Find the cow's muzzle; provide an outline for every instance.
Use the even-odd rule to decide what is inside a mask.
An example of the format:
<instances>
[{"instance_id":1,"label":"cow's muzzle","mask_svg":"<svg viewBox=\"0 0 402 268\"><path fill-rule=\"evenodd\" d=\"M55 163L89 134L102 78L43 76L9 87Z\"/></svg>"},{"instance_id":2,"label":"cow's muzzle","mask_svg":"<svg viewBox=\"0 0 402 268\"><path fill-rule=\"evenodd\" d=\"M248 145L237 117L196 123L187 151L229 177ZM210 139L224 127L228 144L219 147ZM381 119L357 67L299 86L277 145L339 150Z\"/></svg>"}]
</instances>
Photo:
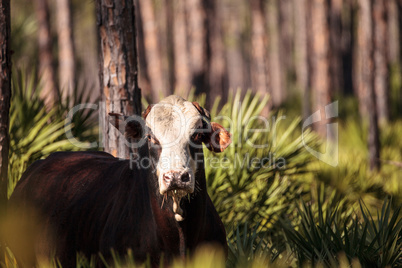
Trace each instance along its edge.
<instances>
[{"instance_id":1,"label":"cow's muzzle","mask_svg":"<svg viewBox=\"0 0 402 268\"><path fill-rule=\"evenodd\" d=\"M162 177L162 181L163 187L161 187L161 194L166 196L166 195L171 197L173 201L173 211L175 214L175 219L178 221L184 221L184 212L180 206L181 199L185 196L193 192L194 191L192 181L191 182L192 177L190 173L186 171L170 171L164 173Z\"/></svg>"},{"instance_id":2,"label":"cow's muzzle","mask_svg":"<svg viewBox=\"0 0 402 268\"><path fill-rule=\"evenodd\" d=\"M191 175L186 171L170 171L163 174L163 182L165 185L166 192L170 195L174 195L185 196L185 195L193 192L193 190L191 186Z\"/></svg>"}]
</instances>

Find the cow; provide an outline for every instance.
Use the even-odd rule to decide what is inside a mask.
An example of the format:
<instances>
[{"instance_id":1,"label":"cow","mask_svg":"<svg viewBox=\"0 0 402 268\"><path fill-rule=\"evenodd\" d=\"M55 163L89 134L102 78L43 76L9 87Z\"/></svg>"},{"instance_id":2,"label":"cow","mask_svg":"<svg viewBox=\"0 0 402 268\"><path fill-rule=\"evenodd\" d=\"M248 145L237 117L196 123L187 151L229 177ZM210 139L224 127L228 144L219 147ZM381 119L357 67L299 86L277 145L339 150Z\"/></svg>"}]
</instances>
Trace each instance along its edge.
<instances>
[{"instance_id":1,"label":"cow","mask_svg":"<svg viewBox=\"0 0 402 268\"><path fill-rule=\"evenodd\" d=\"M227 253L226 233L222 222L207 192L202 144L214 152L222 152L231 142L229 132L220 125L211 121L208 111L195 102L190 102L178 96L169 96L160 102L149 106L143 114L143 120L134 120L114 114L110 114L113 124L121 130L133 142L136 152L130 159L118 159L105 152L55 152L45 159L34 162L25 172L19 181L9 201L9 211L19 217L15 228L14 237L8 240L8 244L23 266L34 266L40 257L55 256L64 268L75 266L77 251L88 257L100 254L106 259L111 259L111 249L120 254L124 254L131 250L135 260L142 263L149 257L153 266L159 266L160 262L169 263L173 258L185 256L187 252L193 252L200 244L210 243L218 245ZM25 241L23 249L16 241ZM27 235L17 239L15 235ZM21 230L30 225L30 230Z\"/></svg>"}]
</instances>

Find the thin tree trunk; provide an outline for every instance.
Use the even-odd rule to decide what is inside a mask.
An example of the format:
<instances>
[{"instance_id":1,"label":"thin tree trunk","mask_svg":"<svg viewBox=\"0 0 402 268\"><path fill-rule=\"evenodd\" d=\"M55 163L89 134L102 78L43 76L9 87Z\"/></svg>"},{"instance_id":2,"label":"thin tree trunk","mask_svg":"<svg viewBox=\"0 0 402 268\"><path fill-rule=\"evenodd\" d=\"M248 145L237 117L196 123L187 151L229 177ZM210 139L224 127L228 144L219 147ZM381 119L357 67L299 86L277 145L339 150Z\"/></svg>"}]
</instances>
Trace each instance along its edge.
<instances>
[{"instance_id":1,"label":"thin tree trunk","mask_svg":"<svg viewBox=\"0 0 402 268\"><path fill-rule=\"evenodd\" d=\"M354 92L354 69L355 61L354 63L355 51L355 43L356 37L355 30L356 20L355 11L356 9L355 0L343 0L342 15L342 33L341 37L342 49L342 89L341 93L349 94Z\"/></svg>"},{"instance_id":2,"label":"thin tree trunk","mask_svg":"<svg viewBox=\"0 0 402 268\"><path fill-rule=\"evenodd\" d=\"M402 59L400 58L400 54L402 46L400 44L401 40L400 37L399 20L401 15L398 9L398 5L397 0L391 0L386 2L387 6L387 16L388 32L387 43L388 57L390 77L389 90L389 101L390 107L389 111L389 115L397 115L402 109L402 89L395 86L391 82L394 77L400 76L402 68ZM401 28L402 26L402 20L401 22Z\"/></svg>"},{"instance_id":3,"label":"thin tree trunk","mask_svg":"<svg viewBox=\"0 0 402 268\"><path fill-rule=\"evenodd\" d=\"M331 0L329 13L330 17L330 71L331 75L330 82L330 87L332 92L339 92L342 88L343 83L342 62L342 12L343 0Z\"/></svg>"},{"instance_id":4,"label":"thin tree trunk","mask_svg":"<svg viewBox=\"0 0 402 268\"><path fill-rule=\"evenodd\" d=\"M135 10L135 16L137 28L137 34L138 52L139 50L138 57L138 65L139 63L138 70L139 68L138 75L139 83L141 86L141 92L144 97L146 97L149 102L152 102L152 89L150 83L149 74L148 76L147 60L145 55L146 48L145 50L144 33L144 28L139 8L139 0L134 0L134 2L137 7Z\"/></svg>"},{"instance_id":5,"label":"thin tree trunk","mask_svg":"<svg viewBox=\"0 0 402 268\"><path fill-rule=\"evenodd\" d=\"M267 3L267 14L268 34L269 38L268 51L268 59L270 83L270 92L272 99L272 105L277 107L281 104L283 100L285 95L284 83L284 73L280 70L283 70L281 61L280 56L280 39L278 21L278 0L269 0Z\"/></svg>"},{"instance_id":6,"label":"thin tree trunk","mask_svg":"<svg viewBox=\"0 0 402 268\"><path fill-rule=\"evenodd\" d=\"M306 11L307 7L307 0L294 0L295 28L295 66L297 82L298 86L301 90L302 95L303 117L305 120L310 114L310 97L308 85L308 74L307 45L307 15Z\"/></svg>"},{"instance_id":7,"label":"thin tree trunk","mask_svg":"<svg viewBox=\"0 0 402 268\"><path fill-rule=\"evenodd\" d=\"M389 92L388 91L388 78L389 74L388 70L387 51L387 32L386 11L385 0L374 0L373 5L373 14L374 48L374 89L379 123L382 124L387 123L389 118L388 101Z\"/></svg>"},{"instance_id":8,"label":"thin tree trunk","mask_svg":"<svg viewBox=\"0 0 402 268\"><path fill-rule=\"evenodd\" d=\"M239 88L244 88L243 61L240 45L241 32L239 18L239 14L237 6L233 3L229 1L224 1L225 5L222 10L223 14L223 26L225 45L225 53L227 69L229 90L235 91Z\"/></svg>"},{"instance_id":9,"label":"thin tree trunk","mask_svg":"<svg viewBox=\"0 0 402 268\"><path fill-rule=\"evenodd\" d=\"M125 143L125 138L113 127L108 124L108 116L109 112L120 113L127 115L140 115L142 110L141 105L141 91L138 86L138 78L136 40L135 11L132 0L117 1L113 2L109 0L97 0L97 23L99 34L99 41L100 47L99 51L100 61L100 83L103 89L103 101L106 103L101 115L104 120L102 125L103 141L103 146L105 151L121 158L127 158L129 155L129 150Z\"/></svg>"},{"instance_id":10,"label":"thin tree trunk","mask_svg":"<svg viewBox=\"0 0 402 268\"><path fill-rule=\"evenodd\" d=\"M155 23L155 28L157 36L157 40L158 42L157 47L159 51L161 70L164 84L164 88L169 96L172 92L173 94L173 89L170 85L169 76L169 62L168 55L170 47L169 39L170 37L168 31L170 31L172 26L171 24L168 24L168 20L167 15L168 14L167 5L171 4L171 1L160 0L152 1L152 0L148 2L154 3L153 8Z\"/></svg>"},{"instance_id":11,"label":"thin tree trunk","mask_svg":"<svg viewBox=\"0 0 402 268\"><path fill-rule=\"evenodd\" d=\"M357 40L355 48L355 56L353 61L355 66L353 71L354 73L354 80L355 94L357 95L359 106L359 112L362 120L367 120L368 116L368 109L366 101L367 99L367 89L364 83L363 76L363 68L364 56L365 58L367 53L365 50L367 49L365 44L367 37L363 34L365 33L363 15L369 16L363 13L362 5L361 1L371 1L369 0L359 0L359 6L357 18L358 17L357 27L358 25L357 34ZM365 60L367 63L368 59Z\"/></svg>"},{"instance_id":12,"label":"thin tree trunk","mask_svg":"<svg viewBox=\"0 0 402 268\"><path fill-rule=\"evenodd\" d=\"M56 0L57 18L58 43L59 51L59 84L62 100L73 96L76 84L75 67L75 52L73 34L71 4L71 0Z\"/></svg>"},{"instance_id":13,"label":"thin tree trunk","mask_svg":"<svg viewBox=\"0 0 402 268\"><path fill-rule=\"evenodd\" d=\"M195 86L196 92L208 92L209 89L206 83L207 79L207 71L206 69L208 65L207 60L206 33L206 16L202 1L200 0L185 0L186 5L187 21L188 23L187 32L189 43L189 49L190 63L192 75L192 85Z\"/></svg>"},{"instance_id":14,"label":"thin tree trunk","mask_svg":"<svg viewBox=\"0 0 402 268\"><path fill-rule=\"evenodd\" d=\"M254 90L262 95L268 94L268 83L266 57L266 35L264 19L263 2L260 0L251 0L250 4L251 6L251 19L252 35L251 39L252 51L252 64L251 69L252 77L252 86ZM264 115L268 115L270 108L269 106L266 106L263 112Z\"/></svg>"},{"instance_id":15,"label":"thin tree trunk","mask_svg":"<svg viewBox=\"0 0 402 268\"><path fill-rule=\"evenodd\" d=\"M166 63L167 82L170 92L175 92L175 83L174 60L174 28L173 30L174 24L174 16L176 15L174 11L174 1L166 1L165 8L165 14L166 12L165 20L166 28L165 26L166 34L166 55L165 59Z\"/></svg>"},{"instance_id":16,"label":"thin tree trunk","mask_svg":"<svg viewBox=\"0 0 402 268\"><path fill-rule=\"evenodd\" d=\"M208 32L210 57L209 64L208 73L210 89L209 96L209 100L208 102L211 107L219 96L223 99L221 103L225 103L227 98L227 81L225 55L223 39L222 22L222 2L213 0L207 0L207 14Z\"/></svg>"},{"instance_id":17,"label":"thin tree trunk","mask_svg":"<svg viewBox=\"0 0 402 268\"><path fill-rule=\"evenodd\" d=\"M149 77L152 93L153 100L156 101L159 99L160 95L167 96L171 94L171 92L167 86L165 78L163 74L162 67L161 55L158 44L158 32L156 26L154 11L152 1L147 0L145 1L139 1L139 7L140 13L142 20L143 32L144 36L145 54L147 62L147 72Z\"/></svg>"},{"instance_id":18,"label":"thin tree trunk","mask_svg":"<svg viewBox=\"0 0 402 268\"><path fill-rule=\"evenodd\" d=\"M35 0L36 14L38 22L38 31L39 65L39 73L41 77L42 84L41 97L44 101L47 108L51 109L56 101L59 99L59 93L56 85L53 60L51 36L49 20L49 8L47 0Z\"/></svg>"},{"instance_id":19,"label":"thin tree trunk","mask_svg":"<svg viewBox=\"0 0 402 268\"><path fill-rule=\"evenodd\" d=\"M8 164L9 142L9 113L11 93L11 66L10 43L10 0L0 0L0 220L3 221L6 211L8 184ZM4 262L5 247L5 243L1 237L0 240L0 261Z\"/></svg>"},{"instance_id":20,"label":"thin tree trunk","mask_svg":"<svg viewBox=\"0 0 402 268\"><path fill-rule=\"evenodd\" d=\"M185 8L185 0L174 0L174 20L173 24L174 34L174 53L175 85L174 87L177 91L179 95L185 95L190 90L191 86L191 81L190 66L188 60L189 56L188 51L187 36L186 31Z\"/></svg>"},{"instance_id":21,"label":"thin tree trunk","mask_svg":"<svg viewBox=\"0 0 402 268\"><path fill-rule=\"evenodd\" d=\"M312 53L311 57L312 61L311 72L311 85L313 105L313 111L322 110L323 112L325 106L330 103L329 82L329 41L326 5L326 0L312 0L311 5L311 16L312 28L310 29L312 33ZM326 124L319 123L314 125L315 130L324 138L326 135Z\"/></svg>"},{"instance_id":22,"label":"thin tree trunk","mask_svg":"<svg viewBox=\"0 0 402 268\"><path fill-rule=\"evenodd\" d=\"M293 50L294 37L293 30L294 30L293 23L293 19L294 17L292 5L292 0L278 0L279 16L279 24L280 46L280 54L282 65L282 71L284 79L284 89L286 89L288 84L287 82L289 75L294 71ZM285 97L283 95L283 100Z\"/></svg>"},{"instance_id":23,"label":"thin tree trunk","mask_svg":"<svg viewBox=\"0 0 402 268\"><path fill-rule=\"evenodd\" d=\"M401 50L399 31L398 21L401 14L398 14L398 7L397 0L388 0L390 1L386 1L386 6L387 10L385 11L387 12L388 24L388 60L391 64L395 64L399 62L400 56L400 48Z\"/></svg>"},{"instance_id":24,"label":"thin tree trunk","mask_svg":"<svg viewBox=\"0 0 402 268\"><path fill-rule=\"evenodd\" d=\"M398 3L398 11L399 17L398 23L399 27L399 37L401 42L402 40L402 0L399 0ZM402 87L400 87L398 91L399 95L399 102L398 109L397 111L399 115L402 114ZM399 41L399 67L400 69L398 70L402 70L402 46Z\"/></svg>"},{"instance_id":25,"label":"thin tree trunk","mask_svg":"<svg viewBox=\"0 0 402 268\"><path fill-rule=\"evenodd\" d=\"M371 169L377 169L381 166L379 160L380 154L379 137L379 133L377 121L377 113L374 86L374 71L373 48L374 39L373 41L372 8L370 0L359 0L359 5L360 9L358 31L358 50L360 54L359 57L360 77L361 75L359 86L362 88L358 91L365 91L365 98L360 100L360 105L367 105L366 108L367 113L369 126L368 133L369 163ZM366 121L367 117L363 116Z\"/></svg>"}]
</instances>

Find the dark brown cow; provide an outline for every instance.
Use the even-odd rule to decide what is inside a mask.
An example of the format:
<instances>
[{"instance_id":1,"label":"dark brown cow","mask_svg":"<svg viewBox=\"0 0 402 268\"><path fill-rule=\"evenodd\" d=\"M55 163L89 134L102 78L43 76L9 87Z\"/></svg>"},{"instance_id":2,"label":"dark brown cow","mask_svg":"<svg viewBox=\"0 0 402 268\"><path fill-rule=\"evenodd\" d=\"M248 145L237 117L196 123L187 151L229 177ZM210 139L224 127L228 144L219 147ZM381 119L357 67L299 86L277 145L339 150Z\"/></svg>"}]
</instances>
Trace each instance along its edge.
<instances>
[{"instance_id":1,"label":"dark brown cow","mask_svg":"<svg viewBox=\"0 0 402 268\"><path fill-rule=\"evenodd\" d=\"M21 211L18 226L31 226L31 231L17 230L17 235L30 234L23 249L16 241L23 241L24 237L8 239L10 247L25 265L32 265L38 256L56 256L64 267L74 266L77 252L81 252L87 256L100 253L108 259L112 248L120 254L125 254L131 248L136 261L144 261L149 256L153 265L159 265L162 256L167 263L175 256L184 256L187 251L192 251L201 243L215 243L222 246L227 252L226 234L222 223L207 193L202 148L202 143L206 144L209 149L215 151L223 151L230 142L230 136L224 128L210 121L208 113L196 103L192 103L176 96L170 96L160 103L149 107L145 113L146 131L138 129L143 122L120 122L120 127L124 125L126 136L133 138L141 132L142 139L136 142L138 154L133 160L122 160L102 152L61 152L50 155L47 159L37 161L29 167L20 180L10 200L10 211ZM32 217L32 210L37 212L37 217Z\"/></svg>"}]
</instances>

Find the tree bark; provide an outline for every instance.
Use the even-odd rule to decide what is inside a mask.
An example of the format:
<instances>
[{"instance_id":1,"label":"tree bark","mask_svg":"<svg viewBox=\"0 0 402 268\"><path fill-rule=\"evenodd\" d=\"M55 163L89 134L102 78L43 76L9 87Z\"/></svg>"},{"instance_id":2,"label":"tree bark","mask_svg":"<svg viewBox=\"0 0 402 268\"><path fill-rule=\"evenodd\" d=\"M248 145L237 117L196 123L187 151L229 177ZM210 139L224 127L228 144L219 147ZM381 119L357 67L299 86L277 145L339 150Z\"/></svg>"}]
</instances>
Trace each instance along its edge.
<instances>
[{"instance_id":1,"label":"tree bark","mask_svg":"<svg viewBox=\"0 0 402 268\"><path fill-rule=\"evenodd\" d=\"M188 51L188 47L186 29L185 8L185 4L184 0L174 0L174 20L173 24L174 34L174 58L175 80L174 87L178 94L184 96L190 90L191 86L191 81L190 68L188 60L189 56Z\"/></svg>"},{"instance_id":2,"label":"tree bark","mask_svg":"<svg viewBox=\"0 0 402 268\"><path fill-rule=\"evenodd\" d=\"M9 113L11 93L11 66L10 43L10 0L0 0L0 220L3 221L6 211L8 184L8 165L9 143ZM0 237L0 261L4 262L5 246L4 241Z\"/></svg>"},{"instance_id":3,"label":"tree bark","mask_svg":"<svg viewBox=\"0 0 402 268\"><path fill-rule=\"evenodd\" d=\"M138 82L141 86L141 92L144 97L150 102L152 102L152 89L150 83L150 79L148 74L147 61L145 54L146 48L145 50L144 33L144 28L139 8L139 0L134 0L134 5L136 5L135 11L135 15L137 31L137 39L138 49L139 53L137 54L138 58Z\"/></svg>"},{"instance_id":4,"label":"tree bark","mask_svg":"<svg viewBox=\"0 0 402 268\"><path fill-rule=\"evenodd\" d=\"M251 10L251 26L252 34L251 32L252 58L252 66L251 70L252 76L252 87L254 91L264 95L267 93L268 85L267 87L268 79L267 75L266 56L266 35L264 19L263 2L260 0L250 0ZM269 109L268 106L265 112L267 113Z\"/></svg>"},{"instance_id":5,"label":"tree bark","mask_svg":"<svg viewBox=\"0 0 402 268\"><path fill-rule=\"evenodd\" d=\"M331 76L330 81L330 87L332 92L340 92L342 88L343 83L342 62L342 9L344 0L331 0L329 13L330 21L330 69Z\"/></svg>"},{"instance_id":6,"label":"tree bark","mask_svg":"<svg viewBox=\"0 0 402 268\"><path fill-rule=\"evenodd\" d=\"M388 70L387 51L387 32L386 11L385 0L374 0L372 10L373 14L374 46L374 89L377 108L378 118L379 122L381 125L388 122L389 117L388 90L388 78L389 74Z\"/></svg>"},{"instance_id":7,"label":"tree bark","mask_svg":"<svg viewBox=\"0 0 402 268\"><path fill-rule=\"evenodd\" d=\"M185 0L186 5L187 21L188 23L187 32L189 43L189 49L190 63L192 75L192 84L195 88L197 93L208 92L209 87L206 83L207 79L207 71L206 69L208 65L207 61L206 32L206 16L202 1L200 0Z\"/></svg>"},{"instance_id":8,"label":"tree bark","mask_svg":"<svg viewBox=\"0 0 402 268\"><path fill-rule=\"evenodd\" d=\"M73 34L72 14L71 9L71 0L56 0L57 18L58 43L59 51L59 84L62 100L73 96L76 85L75 66L75 52Z\"/></svg>"},{"instance_id":9,"label":"tree bark","mask_svg":"<svg viewBox=\"0 0 402 268\"><path fill-rule=\"evenodd\" d=\"M209 58L209 66L208 71L209 83L210 89L208 99L208 103L211 107L217 98L221 96L221 103L225 103L227 99L227 79L225 55L224 45L223 41L222 16L222 2L213 0L207 0L206 3L208 29L209 51L210 51Z\"/></svg>"},{"instance_id":10,"label":"tree bark","mask_svg":"<svg viewBox=\"0 0 402 268\"><path fill-rule=\"evenodd\" d=\"M263 1L259 0L250 0L251 14L251 46L252 50L251 71L251 79L252 89L263 96L268 93L268 76L266 60L267 60L266 54L267 48L266 43L267 39L264 20L264 10ZM267 116L271 108L268 104L262 112L263 116Z\"/></svg>"},{"instance_id":11,"label":"tree bark","mask_svg":"<svg viewBox=\"0 0 402 268\"><path fill-rule=\"evenodd\" d=\"M295 28L295 65L297 84L301 91L302 96L303 118L306 119L310 114L310 94L308 86L308 77L309 73L307 55L307 12L306 14L307 6L307 0L294 0Z\"/></svg>"},{"instance_id":12,"label":"tree bark","mask_svg":"<svg viewBox=\"0 0 402 268\"><path fill-rule=\"evenodd\" d=\"M108 122L108 116L109 112L120 113L127 115L140 115L142 110L141 105L141 91L138 86L138 80L135 15L135 10L132 0L117 1L107 0L97 0L97 24L99 33L100 79L100 83L103 88L103 99L105 106L100 117L104 118L102 128L104 150L115 156L126 159L129 155L129 149L125 143L125 138L112 126Z\"/></svg>"},{"instance_id":13,"label":"tree bark","mask_svg":"<svg viewBox=\"0 0 402 268\"><path fill-rule=\"evenodd\" d=\"M222 11L223 23L223 28L225 44L225 56L227 64L228 82L229 90L235 91L239 88L244 89L243 61L243 57L241 51L240 44L241 33L238 10L235 3L228 1L224 1L225 5Z\"/></svg>"},{"instance_id":14,"label":"tree bark","mask_svg":"<svg viewBox=\"0 0 402 268\"><path fill-rule=\"evenodd\" d=\"M176 94L175 91L175 86L174 57L174 16L176 15L174 11L174 1L167 1L165 4L165 21L166 41L166 45L165 43L166 48L165 65L167 76L167 82L169 91ZM164 46L163 42L161 45Z\"/></svg>"},{"instance_id":15,"label":"tree bark","mask_svg":"<svg viewBox=\"0 0 402 268\"><path fill-rule=\"evenodd\" d=\"M397 0L388 0L390 1L386 1L386 6L387 10L386 11L386 15L388 19L388 56L388 61L392 64L397 64L400 58L400 48L401 50L399 31L398 21L401 14L398 14L398 7Z\"/></svg>"},{"instance_id":16,"label":"tree bark","mask_svg":"<svg viewBox=\"0 0 402 268\"><path fill-rule=\"evenodd\" d=\"M343 0L342 15L341 21L343 26L341 28L342 32L341 36L342 56L342 85L342 89L341 93L350 94L354 92L354 79L355 51L356 36L355 32L356 24L356 7L355 0Z\"/></svg>"},{"instance_id":17,"label":"tree bark","mask_svg":"<svg viewBox=\"0 0 402 268\"><path fill-rule=\"evenodd\" d=\"M311 85L313 105L313 111L319 110L324 111L325 106L330 103L329 78L329 38L328 34L327 11L326 0L312 0L311 5L311 26L312 40L311 71ZM326 126L323 122L314 125L314 129L323 137L326 137Z\"/></svg>"},{"instance_id":18,"label":"tree bark","mask_svg":"<svg viewBox=\"0 0 402 268\"><path fill-rule=\"evenodd\" d=\"M284 75L282 65L283 64L280 58L280 42L278 14L278 0L269 0L267 3L267 14L268 34L269 38L268 45L268 59L270 83L270 92L272 99L272 106L278 107L282 102L285 96L284 79Z\"/></svg>"},{"instance_id":19,"label":"tree bark","mask_svg":"<svg viewBox=\"0 0 402 268\"><path fill-rule=\"evenodd\" d=\"M39 60L39 73L41 77L42 84L41 97L44 101L47 109L51 109L56 101L59 99L59 92L56 83L54 69L54 65L52 51L52 45L50 28L49 17L49 8L47 0L35 0L34 2L36 10L36 15L38 23L38 38Z\"/></svg>"},{"instance_id":20,"label":"tree bark","mask_svg":"<svg viewBox=\"0 0 402 268\"><path fill-rule=\"evenodd\" d=\"M355 48L354 69L354 81L355 93L358 99L360 116L363 120L367 120L368 116L368 109L366 101L367 99L367 88L364 83L363 76L363 65L364 59L367 63L368 59L363 58L368 56L366 41L364 23L368 19L364 16L370 16L370 14L365 14L367 11L362 8L362 3L364 7L367 4L363 2L369 1L371 0L359 0L358 7L359 7L357 16L358 18L357 27L358 25L357 34L357 40Z\"/></svg>"},{"instance_id":21,"label":"tree bark","mask_svg":"<svg viewBox=\"0 0 402 268\"><path fill-rule=\"evenodd\" d=\"M365 105L369 123L368 136L369 162L371 169L379 169L380 165L379 159L380 155L379 136L377 117L377 113L374 86L374 72L373 47L374 39L373 41L372 8L370 0L359 0L359 5L360 9L359 13L358 34L358 39L359 63L360 71L359 92L365 92L364 99L361 95L359 105ZM363 120L367 121L367 117L363 115Z\"/></svg>"},{"instance_id":22,"label":"tree bark","mask_svg":"<svg viewBox=\"0 0 402 268\"><path fill-rule=\"evenodd\" d=\"M149 0L144 1L139 1L139 7L140 13L142 20L143 30L144 36L145 54L147 62L147 71L152 92L152 97L155 102L159 100L160 95L167 96L171 94L171 92L167 86L166 80L163 73L162 66L161 55L160 50L158 44L158 33L156 25L154 10L152 3L153 2Z\"/></svg>"},{"instance_id":23,"label":"tree bark","mask_svg":"<svg viewBox=\"0 0 402 268\"><path fill-rule=\"evenodd\" d=\"M292 0L278 0L279 16L280 54L282 65L282 71L284 79L284 88L287 88L290 75L293 73L294 69L293 47L294 43L294 26L293 19L294 17L292 5ZM282 97L285 98L285 96Z\"/></svg>"}]
</instances>

